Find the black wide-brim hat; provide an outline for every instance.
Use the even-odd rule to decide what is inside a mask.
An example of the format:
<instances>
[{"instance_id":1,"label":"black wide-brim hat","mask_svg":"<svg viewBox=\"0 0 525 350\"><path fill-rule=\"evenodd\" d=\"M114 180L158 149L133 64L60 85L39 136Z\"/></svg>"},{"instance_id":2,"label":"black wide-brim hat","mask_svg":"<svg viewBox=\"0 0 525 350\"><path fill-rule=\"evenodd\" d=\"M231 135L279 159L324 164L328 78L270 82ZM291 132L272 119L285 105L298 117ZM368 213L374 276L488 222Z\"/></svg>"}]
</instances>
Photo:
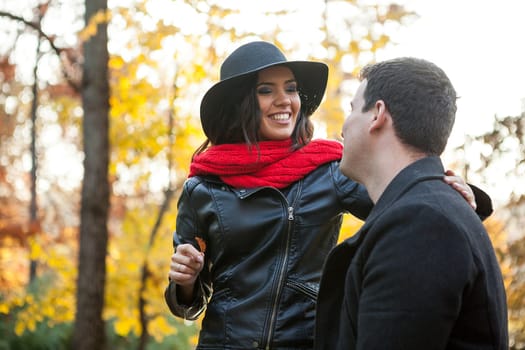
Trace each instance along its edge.
<instances>
[{"instance_id":1,"label":"black wide-brim hat","mask_svg":"<svg viewBox=\"0 0 525 350\"><path fill-rule=\"evenodd\" d=\"M201 101L200 114L202 126L205 134L209 135L211 128L218 125L217 120L221 104L228 103L228 97L240 94L237 90L242 88L242 81L255 72L274 66L283 65L291 69L297 81L302 108L308 118L319 106L324 96L328 77L328 67L325 63L310 61L288 61L282 52L272 43L261 41L256 41L242 45L228 56L221 66L220 75L220 81L211 87L206 93ZM218 123L229 123L228 119Z\"/></svg>"}]
</instances>

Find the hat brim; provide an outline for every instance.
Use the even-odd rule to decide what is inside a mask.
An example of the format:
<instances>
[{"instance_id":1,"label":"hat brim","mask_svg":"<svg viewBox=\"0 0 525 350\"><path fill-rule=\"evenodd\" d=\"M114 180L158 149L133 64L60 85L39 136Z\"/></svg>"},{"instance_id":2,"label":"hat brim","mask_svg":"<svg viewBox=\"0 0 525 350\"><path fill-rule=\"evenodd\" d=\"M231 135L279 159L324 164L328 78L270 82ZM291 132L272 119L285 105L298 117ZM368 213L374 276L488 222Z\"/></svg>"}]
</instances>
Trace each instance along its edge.
<instances>
[{"instance_id":1,"label":"hat brim","mask_svg":"<svg viewBox=\"0 0 525 350\"><path fill-rule=\"evenodd\" d=\"M202 127L205 134L208 136L213 128L231 121L227 120L217 120L221 104L227 103L229 98L242 83L247 76L264 69L275 66L282 65L289 67L293 72L296 80L298 84L301 101L301 107L306 116L310 116L319 106L323 98L327 84L328 74L328 66L322 62L304 61L285 61L281 62L276 62L266 66L260 67L254 70L222 80L211 87L205 94L202 100L200 108L200 115Z\"/></svg>"}]
</instances>

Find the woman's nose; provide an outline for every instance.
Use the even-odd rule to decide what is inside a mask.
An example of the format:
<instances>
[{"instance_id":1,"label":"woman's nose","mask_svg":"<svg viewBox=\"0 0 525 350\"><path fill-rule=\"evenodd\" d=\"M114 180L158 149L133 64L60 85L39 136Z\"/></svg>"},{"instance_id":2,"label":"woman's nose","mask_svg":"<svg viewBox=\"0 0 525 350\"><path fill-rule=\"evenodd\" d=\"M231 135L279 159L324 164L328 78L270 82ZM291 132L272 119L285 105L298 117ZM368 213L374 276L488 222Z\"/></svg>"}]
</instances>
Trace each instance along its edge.
<instances>
[{"instance_id":1,"label":"woman's nose","mask_svg":"<svg viewBox=\"0 0 525 350\"><path fill-rule=\"evenodd\" d=\"M291 100L290 96L285 92L287 91L282 91L281 93L280 91L276 97L275 102L276 105L287 105L291 104Z\"/></svg>"}]
</instances>

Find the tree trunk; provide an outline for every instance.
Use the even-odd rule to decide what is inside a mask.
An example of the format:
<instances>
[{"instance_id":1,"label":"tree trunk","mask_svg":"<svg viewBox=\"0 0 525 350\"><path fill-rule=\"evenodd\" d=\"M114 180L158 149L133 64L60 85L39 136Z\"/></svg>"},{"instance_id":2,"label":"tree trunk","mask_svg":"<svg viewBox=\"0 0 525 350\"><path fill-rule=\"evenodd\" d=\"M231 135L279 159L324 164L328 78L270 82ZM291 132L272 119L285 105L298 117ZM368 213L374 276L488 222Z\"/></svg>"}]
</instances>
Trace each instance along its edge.
<instances>
[{"instance_id":1,"label":"tree trunk","mask_svg":"<svg viewBox=\"0 0 525 350\"><path fill-rule=\"evenodd\" d=\"M107 222L109 207L109 190L108 175L109 153L109 95L107 33L107 23L103 22L98 25L98 32L84 42L84 55L83 76L81 92L84 113L83 124L84 166L84 177L82 187L80 237L77 289L77 299L75 321L73 333L72 346L74 350L94 350L103 349L105 340L104 323L102 316L104 301L107 244L108 238ZM85 0L86 11L85 18L87 25L96 12L107 11L107 0Z\"/></svg>"},{"instance_id":2,"label":"tree trunk","mask_svg":"<svg viewBox=\"0 0 525 350\"><path fill-rule=\"evenodd\" d=\"M31 107L31 144L30 148L32 164L31 169L31 184L30 188L31 192L31 198L29 212L29 216L30 228L29 233L32 235L36 233L33 230L38 219L37 190L36 191L37 176L38 160L36 150L36 142L37 134L36 130L37 126L37 110L39 101L38 78L38 66L40 55L40 50L41 36L39 33L35 57L35 64L33 70L34 83L32 87L33 99ZM31 258L31 253L29 253L30 258L29 269L29 281L28 285L32 284L36 277L37 261ZM38 25L40 26L42 17L38 16Z\"/></svg>"}]
</instances>

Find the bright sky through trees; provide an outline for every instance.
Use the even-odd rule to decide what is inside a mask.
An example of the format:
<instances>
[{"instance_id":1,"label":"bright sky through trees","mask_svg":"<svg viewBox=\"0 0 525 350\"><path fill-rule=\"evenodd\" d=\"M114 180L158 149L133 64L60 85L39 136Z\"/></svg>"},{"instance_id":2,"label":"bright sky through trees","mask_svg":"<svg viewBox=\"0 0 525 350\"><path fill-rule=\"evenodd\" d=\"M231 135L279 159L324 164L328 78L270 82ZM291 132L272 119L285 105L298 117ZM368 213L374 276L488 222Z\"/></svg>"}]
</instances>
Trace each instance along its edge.
<instances>
[{"instance_id":1,"label":"bright sky through trees","mask_svg":"<svg viewBox=\"0 0 525 350\"><path fill-rule=\"evenodd\" d=\"M433 61L446 71L460 96L456 121L448 147L450 149L463 145L466 135L478 135L491 131L494 117L518 116L525 111L525 22L522 17L525 12L525 1L519 0L450 0L430 1L402 0L399 2L405 4L419 14L419 19L402 30L396 38L399 44L387 50L380 59L407 55L420 57ZM491 184L480 183L477 172L470 180L485 187L495 202L506 202L511 192L517 190L515 182L502 177L506 168L506 159L500 159L502 168L483 169ZM472 170L481 167L480 159L476 156L480 149L467 149L465 156ZM445 152L444 156L445 162L449 153Z\"/></svg>"},{"instance_id":2,"label":"bright sky through trees","mask_svg":"<svg viewBox=\"0 0 525 350\"><path fill-rule=\"evenodd\" d=\"M525 107L525 22L522 17L525 12L525 0L398 0L397 2L416 12L420 17L399 31L388 33L397 44L388 48L382 55L378 55L377 60L406 55L420 57L433 61L445 70L453 82L461 98L458 102L458 117L451 144L457 146L465 134L480 134L492 126L492 116L518 115ZM308 43L314 41L319 32L307 28L316 28L316 24L321 18L320 13L323 9L323 1L306 1L288 0L285 5L294 10L289 16L290 20L278 25L287 33L283 41ZM259 15L275 7L284 8L282 1L225 0L222 6L230 6L239 10L244 15L232 18L232 26L241 27L245 24L251 28L258 25L263 27L276 26L275 18ZM385 0L369 0L369 4L393 2ZM294 52L291 58L300 57L305 54ZM152 0L152 4L166 2L166 0ZM292 39L292 33L297 34Z\"/></svg>"},{"instance_id":3,"label":"bright sky through trees","mask_svg":"<svg viewBox=\"0 0 525 350\"><path fill-rule=\"evenodd\" d=\"M458 102L458 117L455 128L455 135L459 137L467 133L479 134L488 130L492 125L492 118L495 114L501 117L509 115L517 115L523 112L525 100L525 24L522 17L525 12L525 1L519 0L460 0L421 1L411 0L401 0L420 14L420 18L401 32L398 38L399 45L387 51L384 58L405 55L410 55L428 59L442 67L452 80L461 98Z\"/></svg>"},{"instance_id":4,"label":"bright sky through trees","mask_svg":"<svg viewBox=\"0 0 525 350\"><path fill-rule=\"evenodd\" d=\"M477 135L488 131L492 126L493 116L519 115L525 108L525 21L521 18L525 12L525 0L359 0L370 5L391 3L395 1L420 16L401 27L393 26L387 33L395 44L378 53L376 60L408 55L425 58L436 63L447 72L459 93L458 116L448 148L453 148L462 144L466 135ZM322 60L327 56L321 44L325 34L321 30L325 0L265 0L220 0L221 7L229 7L240 12L228 17L227 27L246 28L254 32L279 28L278 40L288 46L287 56L291 59L303 59L309 56ZM145 9L153 18L160 18L167 23L176 23L197 36L202 34L201 45L212 39L206 36L207 29L203 20L196 18L190 4L174 0L148 0ZM171 78L171 52L177 52L191 60L193 48L189 44L174 40L165 40L162 45L166 51L165 78ZM66 41L74 42L76 32L70 23L47 20L43 22L44 30L58 34ZM18 13L24 9L31 9L32 0L0 0L0 7ZM197 114L200 98L204 90L195 83L184 85L185 92L196 91L191 104L183 106ZM28 34L14 57L20 61L27 60L27 52L31 52L35 39L33 35ZM328 26L338 41L348 43L349 34L346 29L337 30L338 24L332 15ZM125 59L130 54L124 46L125 40L112 40L110 51ZM235 48L229 42L215 41L214 46L225 55ZM349 7L336 0L327 0L332 11L349 11ZM63 2L59 10L68 13L78 10L75 6L76 1ZM48 62L54 69L41 69L41 78L58 71L57 62ZM263 14L277 9L288 11L286 17ZM218 78L216 72L208 72L205 83L209 85ZM130 4L132 0L111 0L109 6ZM363 52L359 64L364 64L373 57ZM55 165L66 173L71 174L71 170ZM353 23L353 31L359 30L359 23ZM507 197L507 191L499 191L503 199ZM64 149L56 148L57 155L63 153ZM149 72L138 71L138 73L152 76ZM351 71L356 62L349 62ZM30 81L33 76L29 76L23 81ZM357 13L349 17L360 18ZM152 25L146 21L143 26Z\"/></svg>"}]
</instances>

